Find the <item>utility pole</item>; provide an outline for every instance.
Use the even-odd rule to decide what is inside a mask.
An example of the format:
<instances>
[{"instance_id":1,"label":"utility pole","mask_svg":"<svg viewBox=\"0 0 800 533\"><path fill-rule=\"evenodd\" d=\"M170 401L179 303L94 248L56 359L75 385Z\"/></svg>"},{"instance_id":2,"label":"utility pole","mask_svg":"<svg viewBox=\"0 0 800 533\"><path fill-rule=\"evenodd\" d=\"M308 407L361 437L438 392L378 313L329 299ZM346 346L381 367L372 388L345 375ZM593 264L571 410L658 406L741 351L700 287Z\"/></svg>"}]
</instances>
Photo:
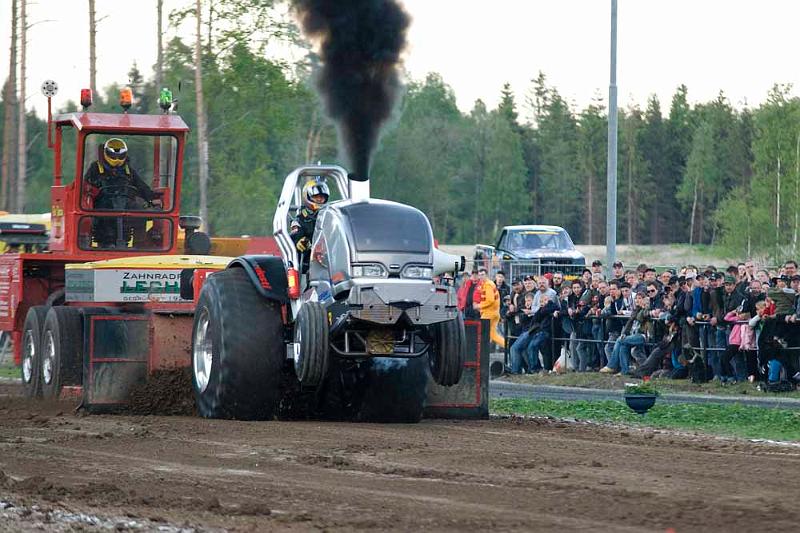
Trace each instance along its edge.
<instances>
[{"instance_id":1,"label":"utility pole","mask_svg":"<svg viewBox=\"0 0 800 533\"><path fill-rule=\"evenodd\" d=\"M95 0L89 0L89 50L90 54L89 77L89 85L92 92L93 98L98 98L96 82L96 17Z\"/></svg>"},{"instance_id":2,"label":"utility pole","mask_svg":"<svg viewBox=\"0 0 800 533\"><path fill-rule=\"evenodd\" d=\"M4 103L4 123L2 147L2 168L0 180L0 209L9 210L13 203L13 198L15 198L16 184L15 176L16 172L16 162L15 157L17 150L16 143L16 126L14 121L17 115L16 102L17 80L16 76L17 64L17 0L12 0L11 7L11 36L9 60L9 75L4 87L5 93L3 97Z\"/></svg>"},{"instance_id":3,"label":"utility pole","mask_svg":"<svg viewBox=\"0 0 800 533\"><path fill-rule=\"evenodd\" d=\"M197 131L200 200L199 211L204 230L209 231L210 227L208 218L207 191L209 176L208 149L207 123L205 110L202 77L201 16L201 0L196 0L196 30L195 53L195 89L196 97Z\"/></svg>"},{"instance_id":4,"label":"utility pole","mask_svg":"<svg viewBox=\"0 0 800 533\"><path fill-rule=\"evenodd\" d=\"M611 40L608 130L607 201L607 227L606 231L607 251L607 272L611 273L611 268L616 260L617 214L617 123L618 116L617 103L616 68L617 36L617 0L611 0Z\"/></svg>"},{"instance_id":5,"label":"utility pole","mask_svg":"<svg viewBox=\"0 0 800 533\"><path fill-rule=\"evenodd\" d=\"M158 49L157 53L156 74L156 92L159 94L163 86L163 45L162 41L163 35L163 25L162 21L163 11L163 0L158 0L157 5L157 45Z\"/></svg>"},{"instance_id":6,"label":"utility pole","mask_svg":"<svg viewBox=\"0 0 800 533\"><path fill-rule=\"evenodd\" d=\"M18 133L17 137L18 147L18 167L16 187L16 200L13 205L14 209L20 213L24 213L25 203L27 168L27 149L26 110L25 106L26 94L26 66L27 31L28 27L26 9L27 0L21 0L20 5L19 33L20 37L19 49L20 53L20 66L18 112Z\"/></svg>"}]
</instances>

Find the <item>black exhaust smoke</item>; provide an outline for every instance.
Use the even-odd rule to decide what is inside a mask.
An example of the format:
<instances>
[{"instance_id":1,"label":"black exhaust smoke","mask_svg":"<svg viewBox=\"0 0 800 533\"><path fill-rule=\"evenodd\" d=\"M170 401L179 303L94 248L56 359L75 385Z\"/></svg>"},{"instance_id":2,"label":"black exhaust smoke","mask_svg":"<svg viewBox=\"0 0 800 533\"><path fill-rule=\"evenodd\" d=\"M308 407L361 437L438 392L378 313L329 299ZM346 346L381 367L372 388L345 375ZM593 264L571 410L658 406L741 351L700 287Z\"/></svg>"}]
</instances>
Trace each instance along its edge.
<instances>
[{"instance_id":1,"label":"black exhaust smoke","mask_svg":"<svg viewBox=\"0 0 800 533\"><path fill-rule=\"evenodd\" d=\"M337 125L340 142L353 172L349 178L358 181L368 181L372 154L377 146L381 127L391 114L401 87L399 70L400 55L406 44L406 33L411 18L395 0L292 0L303 30L310 40L318 43L321 67L317 73L316 83L330 117Z\"/></svg>"}]
</instances>

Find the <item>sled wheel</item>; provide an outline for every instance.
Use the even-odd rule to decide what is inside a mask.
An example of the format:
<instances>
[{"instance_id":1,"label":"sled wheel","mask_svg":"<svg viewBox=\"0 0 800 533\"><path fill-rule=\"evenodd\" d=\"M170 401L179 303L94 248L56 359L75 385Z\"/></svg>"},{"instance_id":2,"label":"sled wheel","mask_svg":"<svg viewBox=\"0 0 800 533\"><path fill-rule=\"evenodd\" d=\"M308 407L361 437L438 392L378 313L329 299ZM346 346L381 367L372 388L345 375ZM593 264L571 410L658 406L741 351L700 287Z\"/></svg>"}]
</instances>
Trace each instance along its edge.
<instances>
[{"instance_id":1,"label":"sled wheel","mask_svg":"<svg viewBox=\"0 0 800 533\"><path fill-rule=\"evenodd\" d=\"M465 357L465 333L463 321L459 314L456 319L439 323L433 325L433 334L434 340L432 348L429 352L429 359L431 374L436 383L443 386L450 386L458 383L462 374Z\"/></svg>"},{"instance_id":2,"label":"sled wheel","mask_svg":"<svg viewBox=\"0 0 800 533\"><path fill-rule=\"evenodd\" d=\"M80 313L77 308L59 306L50 308L45 319L41 342L41 385L43 398L57 398L63 385L80 385L82 376L82 325Z\"/></svg>"},{"instance_id":3,"label":"sled wheel","mask_svg":"<svg viewBox=\"0 0 800 533\"><path fill-rule=\"evenodd\" d=\"M30 398L41 396L41 344L42 331L47 311L47 306L32 306L26 316L23 329L21 350L22 354L21 371L22 384L25 397Z\"/></svg>"},{"instance_id":4,"label":"sled wheel","mask_svg":"<svg viewBox=\"0 0 800 533\"><path fill-rule=\"evenodd\" d=\"M192 359L193 388L199 413L202 417L253 420L274 418L283 395L284 382L282 378L285 347L283 340L283 326L279 303L263 299L242 268L232 268L211 275L204 285L197 304L193 326Z\"/></svg>"},{"instance_id":5,"label":"sled wheel","mask_svg":"<svg viewBox=\"0 0 800 533\"><path fill-rule=\"evenodd\" d=\"M327 372L329 360L328 325L325 309L317 302L306 302L301 308L298 314L295 325L294 350L294 367L297 378L303 386L316 387L321 383Z\"/></svg>"}]
</instances>

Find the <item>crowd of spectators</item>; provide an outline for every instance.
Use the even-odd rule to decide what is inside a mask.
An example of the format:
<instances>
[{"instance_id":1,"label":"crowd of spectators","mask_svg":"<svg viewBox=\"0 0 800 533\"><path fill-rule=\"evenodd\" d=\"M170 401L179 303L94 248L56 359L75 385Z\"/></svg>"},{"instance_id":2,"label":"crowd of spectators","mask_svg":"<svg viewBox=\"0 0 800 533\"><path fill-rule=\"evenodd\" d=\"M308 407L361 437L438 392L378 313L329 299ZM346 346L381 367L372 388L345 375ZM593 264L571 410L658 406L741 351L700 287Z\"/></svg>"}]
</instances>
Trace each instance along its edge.
<instances>
[{"instance_id":1,"label":"crowd of spectators","mask_svg":"<svg viewBox=\"0 0 800 533\"><path fill-rule=\"evenodd\" d=\"M657 376L699 381L714 380L721 382L763 381L773 388L790 388L800 381L800 273L794 260L772 270L759 268L752 260L720 270L713 266L658 270L643 264L634 269L626 269L621 261L615 262L606 276L601 261L596 261L579 276L566 276L560 271L511 279L510 286L503 271L496 272L491 280L487 269L476 269L465 275L458 289L458 305L465 319L489 319L492 342L508 349L507 371L511 374L549 372L555 367L574 371L629 375L634 377Z\"/></svg>"}]
</instances>

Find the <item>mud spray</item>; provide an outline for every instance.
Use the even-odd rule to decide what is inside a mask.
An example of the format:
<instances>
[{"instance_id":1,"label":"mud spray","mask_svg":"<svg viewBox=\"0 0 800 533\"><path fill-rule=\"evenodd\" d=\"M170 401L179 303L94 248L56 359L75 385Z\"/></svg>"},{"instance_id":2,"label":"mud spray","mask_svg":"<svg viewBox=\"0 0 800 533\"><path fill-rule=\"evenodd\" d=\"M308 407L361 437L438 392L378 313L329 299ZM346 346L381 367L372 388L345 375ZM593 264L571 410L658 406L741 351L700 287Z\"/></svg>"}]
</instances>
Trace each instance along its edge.
<instances>
[{"instance_id":1,"label":"mud spray","mask_svg":"<svg viewBox=\"0 0 800 533\"><path fill-rule=\"evenodd\" d=\"M316 85L325 105L327 113L337 126L339 140L352 173L351 179L363 181L368 180L372 156L377 146L381 128L391 114L401 90L400 74L401 54L406 45L406 34L411 18L395 0L292 0L305 35L319 50L320 66L315 74Z\"/></svg>"}]
</instances>

